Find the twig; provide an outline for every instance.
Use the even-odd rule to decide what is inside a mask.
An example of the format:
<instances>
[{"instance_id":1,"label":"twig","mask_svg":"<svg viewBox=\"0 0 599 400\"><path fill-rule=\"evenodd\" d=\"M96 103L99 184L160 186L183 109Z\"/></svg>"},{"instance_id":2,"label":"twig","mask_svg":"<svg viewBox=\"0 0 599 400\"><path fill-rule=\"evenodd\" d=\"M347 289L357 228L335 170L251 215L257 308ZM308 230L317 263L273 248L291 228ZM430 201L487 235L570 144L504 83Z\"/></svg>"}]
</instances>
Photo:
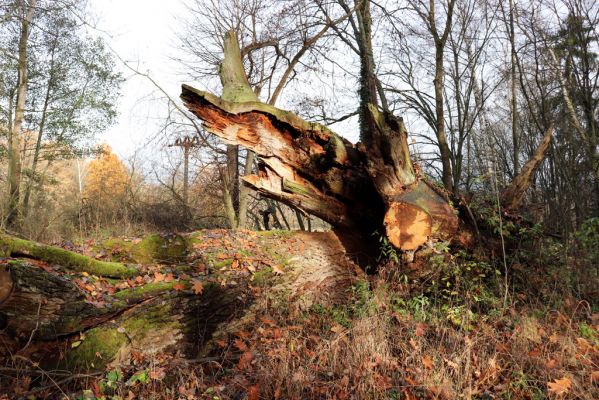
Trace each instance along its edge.
<instances>
[{"instance_id":1,"label":"twig","mask_svg":"<svg viewBox=\"0 0 599 400\"><path fill-rule=\"evenodd\" d=\"M42 299L40 299L37 312L36 326L35 327L32 331L28 340L24 347L20 349L17 353L19 353L25 350L30 344L31 343L34 336L39 327L40 317L41 307L42 303Z\"/></svg>"}]
</instances>

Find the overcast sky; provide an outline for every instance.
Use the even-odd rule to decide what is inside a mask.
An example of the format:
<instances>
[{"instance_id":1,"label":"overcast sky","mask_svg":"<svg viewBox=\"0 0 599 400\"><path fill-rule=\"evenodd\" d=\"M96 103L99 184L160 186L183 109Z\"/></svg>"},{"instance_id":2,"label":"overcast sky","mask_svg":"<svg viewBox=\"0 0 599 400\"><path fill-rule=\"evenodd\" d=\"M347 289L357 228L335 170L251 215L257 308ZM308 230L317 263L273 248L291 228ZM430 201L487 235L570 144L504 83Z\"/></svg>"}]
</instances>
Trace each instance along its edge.
<instances>
[{"instance_id":1,"label":"overcast sky","mask_svg":"<svg viewBox=\"0 0 599 400\"><path fill-rule=\"evenodd\" d=\"M176 24L178 16L182 15L183 6L180 0L91 0L92 11L97 15L97 29L107 33L102 35L110 46L121 57L137 69L148 74L173 97L178 97L180 91L181 77L177 75L177 66L168 58L174 55L177 41L173 28ZM160 113L163 109L151 105L151 98L155 96L156 89L147 79L137 76L122 68L127 80L122 89L122 97L118 108L120 114L117 124L104 134L99 139L110 144L121 157L128 157L157 131L153 120L160 117Z\"/></svg>"}]
</instances>

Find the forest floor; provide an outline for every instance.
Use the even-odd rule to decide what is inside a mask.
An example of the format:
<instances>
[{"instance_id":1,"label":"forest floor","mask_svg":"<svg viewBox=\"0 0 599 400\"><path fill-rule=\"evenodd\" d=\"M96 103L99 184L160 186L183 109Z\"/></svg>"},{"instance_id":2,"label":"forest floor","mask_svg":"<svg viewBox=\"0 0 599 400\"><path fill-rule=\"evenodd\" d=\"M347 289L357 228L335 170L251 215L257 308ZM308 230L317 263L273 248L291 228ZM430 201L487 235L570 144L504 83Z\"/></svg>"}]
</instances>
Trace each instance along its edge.
<instances>
[{"instance_id":1,"label":"forest floor","mask_svg":"<svg viewBox=\"0 0 599 400\"><path fill-rule=\"evenodd\" d=\"M203 288L212 283L235 293L238 303L213 329L194 336L194 343L184 349L177 344L159 347L129 348L108 361L100 348L96 351L97 363L77 372L41 367L49 352L60 355L85 347L86 333L57 342L16 342L4 330L0 336L0 399L305 399L599 399L599 320L597 292L598 282L585 282L590 291L562 291L561 282L569 277L557 267L550 270L538 256L535 266L510 260L507 292L505 277L488 258L474 258L438 246L424 263L400 266L382 260L377 272L367 275L349 259L334 233L225 231L211 230L184 235L190 245L181 257L163 252L151 257L136 249L142 238L117 239L76 244L63 242L62 246L98 259L138 262L139 276L121 280L105 279L84 272L63 274L57 266L28 258L19 260L61 275L77 284L90 303L102 308L121 290L160 284L166 290L188 296L207 296ZM16 261L7 257L2 264Z\"/></svg>"}]
</instances>

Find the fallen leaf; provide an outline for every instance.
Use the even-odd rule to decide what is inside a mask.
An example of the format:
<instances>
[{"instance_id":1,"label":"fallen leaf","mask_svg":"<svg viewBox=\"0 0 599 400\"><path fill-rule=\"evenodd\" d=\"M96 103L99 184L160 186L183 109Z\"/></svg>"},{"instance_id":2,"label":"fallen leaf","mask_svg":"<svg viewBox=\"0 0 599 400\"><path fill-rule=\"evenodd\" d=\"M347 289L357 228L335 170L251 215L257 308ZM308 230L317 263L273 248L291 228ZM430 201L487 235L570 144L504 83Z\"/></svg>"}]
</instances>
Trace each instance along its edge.
<instances>
[{"instance_id":1,"label":"fallen leaf","mask_svg":"<svg viewBox=\"0 0 599 400\"><path fill-rule=\"evenodd\" d=\"M246 344L240 339L235 339L234 344L240 351L245 352L249 350Z\"/></svg>"},{"instance_id":2,"label":"fallen leaf","mask_svg":"<svg viewBox=\"0 0 599 400\"><path fill-rule=\"evenodd\" d=\"M548 391L554 393L558 395L562 395L568 392L571 386L572 382L569 378L565 377L560 379L556 379L552 382L548 382L547 384L548 388Z\"/></svg>"},{"instance_id":3,"label":"fallen leaf","mask_svg":"<svg viewBox=\"0 0 599 400\"><path fill-rule=\"evenodd\" d=\"M546 364L545 364L548 369L554 369L557 365L558 363L556 359L550 359L546 361Z\"/></svg>"},{"instance_id":4,"label":"fallen leaf","mask_svg":"<svg viewBox=\"0 0 599 400\"><path fill-rule=\"evenodd\" d=\"M231 265L231 269L235 269L234 270L239 268L239 261L236 259L234 259Z\"/></svg>"},{"instance_id":5,"label":"fallen leaf","mask_svg":"<svg viewBox=\"0 0 599 400\"><path fill-rule=\"evenodd\" d=\"M254 357L253 353L250 351L246 351L248 352L244 352L240 358L238 363L237 366L240 370L248 369Z\"/></svg>"},{"instance_id":6,"label":"fallen leaf","mask_svg":"<svg viewBox=\"0 0 599 400\"><path fill-rule=\"evenodd\" d=\"M138 283L143 283L144 280L142 276L138 276L135 278L135 282Z\"/></svg>"},{"instance_id":7,"label":"fallen leaf","mask_svg":"<svg viewBox=\"0 0 599 400\"><path fill-rule=\"evenodd\" d=\"M154 282L157 283L164 281L165 277L165 275L159 272L155 272L154 275Z\"/></svg>"},{"instance_id":8,"label":"fallen leaf","mask_svg":"<svg viewBox=\"0 0 599 400\"><path fill-rule=\"evenodd\" d=\"M591 384L598 383L599 383L599 370L596 370L591 372Z\"/></svg>"},{"instance_id":9,"label":"fallen leaf","mask_svg":"<svg viewBox=\"0 0 599 400\"><path fill-rule=\"evenodd\" d=\"M264 316L262 316L261 315L260 320L263 324L271 326L275 326L276 324L275 322L272 318Z\"/></svg>"},{"instance_id":10,"label":"fallen leaf","mask_svg":"<svg viewBox=\"0 0 599 400\"><path fill-rule=\"evenodd\" d=\"M157 380L162 380L165 376L166 375L164 367L156 367L150 371L149 375L150 379Z\"/></svg>"},{"instance_id":11,"label":"fallen leaf","mask_svg":"<svg viewBox=\"0 0 599 400\"><path fill-rule=\"evenodd\" d=\"M260 391L259 389L259 385L253 385L248 388L247 399L250 400L259 400L259 395Z\"/></svg>"},{"instance_id":12,"label":"fallen leaf","mask_svg":"<svg viewBox=\"0 0 599 400\"><path fill-rule=\"evenodd\" d=\"M174 280L174 278L173 273L168 273L164 279L165 282L170 282Z\"/></svg>"},{"instance_id":13,"label":"fallen leaf","mask_svg":"<svg viewBox=\"0 0 599 400\"><path fill-rule=\"evenodd\" d=\"M81 346L82 341L80 340L76 341L75 341L71 344L71 348L75 348L79 346L80 344Z\"/></svg>"},{"instance_id":14,"label":"fallen leaf","mask_svg":"<svg viewBox=\"0 0 599 400\"><path fill-rule=\"evenodd\" d=\"M272 268L274 273L277 274L283 274L284 272L285 271L281 268L282 267L278 265L274 265Z\"/></svg>"},{"instance_id":15,"label":"fallen leaf","mask_svg":"<svg viewBox=\"0 0 599 400\"><path fill-rule=\"evenodd\" d=\"M175 291L180 291L185 289L185 285L183 283L179 282L178 282L173 285L173 289L177 290Z\"/></svg>"},{"instance_id":16,"label":"fallen leaf","mask_svg":"<svg viewBox=\"0 0 599 400\"><path fill-rule=\"evenodd\" d=\"M415 336L420 337L424 336L427 326L423 323L420 322L416 324L415 333L414 331Z\"/></svg>"},{"instance_id":17,"label":"fallen leaf","mask_svg":"<svg viewBox=\"0 0 599 400\"><path fill-rule=\"evenodd\" d=\"M422 361L423 366L427 369L432 370L433 368L433 363L432 359L428 356L423 356L421 361Z\"/></svg>"},{"instance_id":18,"label":"fallen leaf","mask_svg":"<svg viewBox=\"0 0 599 400\"><path fill-rule=\"evenodd\" d=\"M203 290L203 285L201 281L196 279L194 279L192 288L195 294L198 295L202 294Z\"/></svg>"}]
</instances>

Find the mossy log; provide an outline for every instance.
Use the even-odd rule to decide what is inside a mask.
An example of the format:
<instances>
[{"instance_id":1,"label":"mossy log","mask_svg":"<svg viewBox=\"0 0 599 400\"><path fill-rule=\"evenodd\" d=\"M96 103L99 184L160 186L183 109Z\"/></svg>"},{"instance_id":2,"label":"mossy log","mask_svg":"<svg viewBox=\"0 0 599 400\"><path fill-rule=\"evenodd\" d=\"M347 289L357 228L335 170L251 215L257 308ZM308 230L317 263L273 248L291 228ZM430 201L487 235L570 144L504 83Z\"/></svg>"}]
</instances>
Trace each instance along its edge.
<instances>
[{"instance_id":1,"label":"mossy log","mask_svg":"<svg viewBox=\"0 0 599 400\"><path fill-rule=\"evenodd\" d=\"M23 239L4 233L0 233L0 251L4 257L17 257L22 256L36 259L44 261L50 264L55 264L70 270L80 272L86 272L94 275L107 277L122 278L131 277L137 275L137 269L133 266L129 266L119 263L102 261L60 248L39 243Z\"/></svg>"},{"instance_id":2,"label":"mossy log","mask_svg":"<svg viewBox=\"0 0 599 400\"><path fill-rule=\"evenodd\" d=\"M352 233L369 239L374 231L385 232L390 242L401 250L415 250L432 237L451 238L458 228L458 217L443 192L427 183L419 169L411 162L407 139L407 134L401 119L380 111L375 106L369 108L373 131L371 143L354 145L322 125L305 121L293 113L256 101L254 97L234 94L250 92L235 34L231 31L225 36L223 62L220 69L224 92L221 97L183 85L181 97L189 110L202 120L206 130L223 139L226 143L243 145L260 156L260 166L257 174L244 177L245 182L263 194L319 217L333 225L341 234Z\"/></svg>"},{"instance_id":3,"label":"mossy log","mask_svg":"<svg viewBox=\"0 0 599 400\"><path fill-rule=\"evenodd\" d=\"M132 239L127 240L120 238L113 238L105 240L101 244L100 249L111 252L114 259L120 261L140 264L161 263L175 263L184 261L189 248L186 237L175 234L164 235L156 234L151 234L139 239Z\"/></svg>"},{"instance_id":4,"label":"mossy log","mask_svg":"<svg viewBox=\"0 0 599 400\"><path fill-rule=\"evenodd\" d=\"M201 296L189 290L175 290L176 282L149 283L142 286L121 290L108 297L100 305L88 300L85 293L69 277L45 270L22 259L14 259L0 266L0 328L12 338L22 343L51 343L59 340L61 351L42 356L44 367L60 367L75 371L101 370L109 363L118 363L128 358L133 350L147 355L170 350L186 355L193 355L221 322L235 316L235 311L244 301L244 297L237 288L223 288L219 284L205 283Z\"/></svg>"}]
</instances>

